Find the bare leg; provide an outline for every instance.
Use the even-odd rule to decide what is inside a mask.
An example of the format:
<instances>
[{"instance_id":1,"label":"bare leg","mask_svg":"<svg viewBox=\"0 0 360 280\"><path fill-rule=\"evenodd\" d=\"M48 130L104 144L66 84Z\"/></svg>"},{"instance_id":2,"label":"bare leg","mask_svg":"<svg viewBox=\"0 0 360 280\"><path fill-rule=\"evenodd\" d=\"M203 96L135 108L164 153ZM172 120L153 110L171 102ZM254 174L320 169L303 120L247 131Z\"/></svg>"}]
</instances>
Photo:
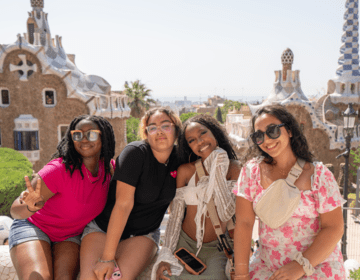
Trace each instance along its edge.
<instances>
[{"instance_id":1,"label":"bare leg","mask_svg":"<svg viewBox=\"0 0 360 280\"><path fill-rule=\"evenodd\" d=\"M149 265L157 250L156 244L150 239L146 237L141 236L129 238L121 242L118 246L116 254L116 261L120 268L122 275L122 280L134 279ZM93 269L98 259L102 254L105 246L106 234L97 232L86 235L81 244L80 263L81 271L80 280L97 280L96 276L93 271Z\"/></svg>"},{"instance_id":2,"label":"bare leg","mask_svg":"<svg viewBox=\"0 0 360 280\"><path fill-rule=\"evenodd\" d=\"M50 244L45 241L41 240L34 240L19 244L11 249L10 253L13 264L16 270L18 276L20 280L52 280L53 278L52 256Z\"/></svg>"},{"instance_id":3,"label":"bare leg","mask_svg":"<svg viewBox=\"0 0 360 280\"><path fill-rule=\"evenodd\" d=\"M102 255L105 245L106 238L106 234L99 232L95 232L89 234L84 237L81 244L80 255L80 280L97 280L97 278L93 271L97 261Z\"/></svg>"},{"instance_id":4,"label":"bare leg","mask_svg":"<svg viewBox=\"0 0 360 280\"><path fill-rule=\"evenodd\" d=\"M151 262L157 251L157 247L154 241L146 237L142 236L139 236L126 239L119 244L116 255L116 260L119 266L120 270L122 274L122 280L134 280Z\"/></svg>"},{"instance_id":5,"label":"bare leg","mask_svg":"<svg viewBox=\"0 0 360 280\"><path fill-rule=\"evenodd\" d=\"M53 251L54 273L54 280L75 280L79 271L79 256L80 246L73 242L68 241L65 241L57 243L53 246Z\"/></svg>"}]
</instances>

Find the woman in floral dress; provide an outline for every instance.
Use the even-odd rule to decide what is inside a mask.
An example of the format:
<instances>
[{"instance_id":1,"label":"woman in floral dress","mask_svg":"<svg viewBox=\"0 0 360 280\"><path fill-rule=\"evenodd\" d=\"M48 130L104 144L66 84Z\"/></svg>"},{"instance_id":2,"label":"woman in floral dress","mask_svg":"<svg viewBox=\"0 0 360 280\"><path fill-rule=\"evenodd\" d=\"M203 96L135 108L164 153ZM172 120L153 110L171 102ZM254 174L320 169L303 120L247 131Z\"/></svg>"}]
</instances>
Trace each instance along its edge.
<instances>
[{"instance_id":1,"label":"woman in floral dress","mask_svg":"<svg viewBox=\"0 0 360 280\"><path fill-rule=\"evenodd\" d=\"M342 236L344 226L341 206L343 202L336 182L333 175L322 162L312 162L312 154L295 118L280 105L264 106L256 112L252 119L252 139L261 156L251 159L242 170L234 192L237 196L236 206L235 253L235 279L271 280L316 279L345 279L345 273L342 255L337 243ZM295 186L300 190L301 196L298 206L287 221L277 228L273 229L260 220L259 233L260 253L249 266L249 255L253 225L255 220L255 207L267 188L276 180L285 178L298 159L302 159L306 161L300 176L295 182Z\"/></svg>"}]
</instances>

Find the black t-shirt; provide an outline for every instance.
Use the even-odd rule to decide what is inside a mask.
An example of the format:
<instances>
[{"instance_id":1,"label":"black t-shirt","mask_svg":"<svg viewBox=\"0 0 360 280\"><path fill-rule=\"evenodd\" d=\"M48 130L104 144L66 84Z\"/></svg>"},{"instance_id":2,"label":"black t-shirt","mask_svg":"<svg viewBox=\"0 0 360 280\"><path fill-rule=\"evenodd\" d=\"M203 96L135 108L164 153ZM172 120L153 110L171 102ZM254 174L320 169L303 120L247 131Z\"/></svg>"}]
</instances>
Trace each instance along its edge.
<instances>
[{"instance_id":1,"label":"black t-shirt","mask_svg":"<svg viewBox=\"0 0 360 280\"><path fill-rule=\"evenodd\" d=\"M176 179L173 172L177 170L179 163L175 146L171 154L167 165L158 162L153 154L149 144L144 141L136 141L127 145L116 160L116 167L113 178L110 183L109 191L106 205L103 211L95 220L97 224L102 230L107 231L107 229L111 213L115 204L116 196L116 188L117 180L126 183L136 188L133 208L129 216L128 220L121 238L127 238L131 235L145 235L159 227L168 206L175 196L176 190Z\"/></svg>"}]
</instances>

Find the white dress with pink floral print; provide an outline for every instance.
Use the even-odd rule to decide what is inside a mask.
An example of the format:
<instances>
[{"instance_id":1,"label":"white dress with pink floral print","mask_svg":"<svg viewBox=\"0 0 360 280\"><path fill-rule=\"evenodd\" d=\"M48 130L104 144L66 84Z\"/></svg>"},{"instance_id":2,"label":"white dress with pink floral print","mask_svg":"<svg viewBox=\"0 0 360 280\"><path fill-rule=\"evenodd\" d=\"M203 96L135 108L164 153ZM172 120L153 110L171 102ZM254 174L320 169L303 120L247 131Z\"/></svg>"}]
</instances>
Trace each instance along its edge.
<instances>
[{"instance_id":1,"label":"white dress with pink floral print","mask_svg":"<svg viewBox=\"0 0 360 280\"><path fill-rule=\"evenodd\" d=\"M250 277L254 280L266 280L277 270L293 260L293 256L298 252L304 252L313 242L320 229L320 219L319 214L329 212L342 205L343 200L340 194L338 186L333 175L323 163L319 162L314 163L315 169L312 179L312 186L311 190L301 191L301 199L298 207L287 222L278 228L272 229L260 221L259 226L259 233L260 253L250 265ZM253 208L257 204L264 191L260 183L260 167L259 165L263 158L255 158L247 163L247 164L241 171L237 186L234 190L235 194L253 202ZM334 279L338 280L346 279L343 258L339 246L336 246L328 258L320 264L315 267L315 273L310 276L304 276L300 279Z\"/></svg>"}]
</instances>

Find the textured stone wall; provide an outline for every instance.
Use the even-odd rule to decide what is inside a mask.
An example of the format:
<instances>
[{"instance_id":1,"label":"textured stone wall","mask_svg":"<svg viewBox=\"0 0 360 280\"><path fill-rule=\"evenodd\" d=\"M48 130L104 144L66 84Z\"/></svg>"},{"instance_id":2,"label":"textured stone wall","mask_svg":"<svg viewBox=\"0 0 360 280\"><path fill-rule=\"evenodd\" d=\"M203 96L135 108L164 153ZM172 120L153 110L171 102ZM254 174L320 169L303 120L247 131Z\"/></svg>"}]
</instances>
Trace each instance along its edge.
<instances>
[{"instance_id":1,"label":"textured stone wall","mask_svg":"<svg viewBox=\"0 0 360 280\"><path fill-rule=\"evenodd\" d=\"M126 119L124 118L117 118L109 120L109 121L113 127L114 132L115 136L116 143L115 150L115 154L114 159L116 159L119 155L126 145Z\"/></svg>"},{"instance_id":2,"label":"textured stone wall","mask_svg":"<svg viewBox=\"0 0 360 280\"><path fill-rule=\"evenodd\" d=\"M330 145L328 136L323 130L317 129L313 129L312 124L309 113L306 110L299 106L287 106L286 108L293 114L303 128L304 134L308 142L311 151L314 155L316 160L321 161L325 164L333 164L334 168L334 174L337 179L340 171L340 163L344 162L344 158L342 157L336 160L336 156L342 152L338 149L330 150Z\"/></svg>"}]
</instances>

